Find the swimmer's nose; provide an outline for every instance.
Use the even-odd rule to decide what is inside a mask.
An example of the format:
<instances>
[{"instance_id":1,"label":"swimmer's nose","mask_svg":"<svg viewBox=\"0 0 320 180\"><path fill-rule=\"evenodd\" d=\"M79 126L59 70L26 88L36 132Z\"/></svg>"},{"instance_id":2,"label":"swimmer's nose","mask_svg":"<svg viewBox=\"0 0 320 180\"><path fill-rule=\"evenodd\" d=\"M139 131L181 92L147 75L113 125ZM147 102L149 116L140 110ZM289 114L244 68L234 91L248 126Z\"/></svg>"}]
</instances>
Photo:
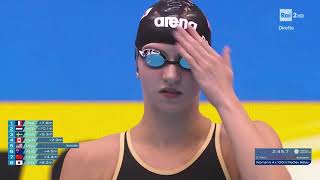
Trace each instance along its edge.
<instances>
[{"instance_id":1,"label":"swimmer's nose","mask_svg":"<svg viewBox=\"0 0 320 180\"><path fill-rule=\"evenodd\" d=\"M163 79L164 81L169 84L176 84L180 83L181 79L181 69L178 64L168 64L164 67L163 68L163 75L162 73Z\"/></svg>"}]
</instances>

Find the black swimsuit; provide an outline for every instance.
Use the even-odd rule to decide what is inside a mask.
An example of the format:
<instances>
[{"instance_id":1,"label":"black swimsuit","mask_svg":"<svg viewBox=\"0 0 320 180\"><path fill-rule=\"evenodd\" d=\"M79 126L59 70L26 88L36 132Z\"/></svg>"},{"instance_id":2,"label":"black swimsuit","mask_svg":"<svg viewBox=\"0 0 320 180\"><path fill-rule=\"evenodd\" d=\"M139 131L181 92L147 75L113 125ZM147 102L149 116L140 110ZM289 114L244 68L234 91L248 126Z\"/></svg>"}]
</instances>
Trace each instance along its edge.
<instances>
[{"instance_id":1,"label":"black swimsuit","mask_svg":"<svg viewBox=\"0 0 320 180\"><path fill-rule=\"evenodd\" d=\"M211 127L205 143L204 143L200 149L189 162L184 165L184 166L174 170L159 170L152 167L143 162L137 154L133 148L131 140L130 133L126 132L121 134L120 150L117 167L114 175L113 180L181 180L217 180L230 179L229 174L222 157L220 147L219 135L220 129L220 125L212 124L211 123Z\"/></svg>"}]
</instances>

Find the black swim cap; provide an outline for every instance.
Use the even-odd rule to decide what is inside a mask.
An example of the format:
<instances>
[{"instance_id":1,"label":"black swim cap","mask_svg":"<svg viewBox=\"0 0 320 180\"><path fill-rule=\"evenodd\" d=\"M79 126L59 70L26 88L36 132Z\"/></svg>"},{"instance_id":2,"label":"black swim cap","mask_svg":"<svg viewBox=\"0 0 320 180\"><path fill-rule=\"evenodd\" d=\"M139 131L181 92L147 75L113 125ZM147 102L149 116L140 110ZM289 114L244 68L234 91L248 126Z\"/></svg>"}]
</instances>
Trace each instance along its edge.
<instances>
[{"instance_id":1,"label":"black swim cap","mask_svg":"<svg viewBox=\"0 0 320 180\"><path fill-rule=\"evenodd\" d=\"M188 24L195 28L198 33L211 45L211 32L209 23L207 19L199 8L189 0L160 0L160 1L151 6L144 14L140 21L135 43L136 46L140 51L144 45L154 42L159 43L175 44L175 39L172 35L173 28L180 26L186 29Z\"/></svg>"}]
</instances>

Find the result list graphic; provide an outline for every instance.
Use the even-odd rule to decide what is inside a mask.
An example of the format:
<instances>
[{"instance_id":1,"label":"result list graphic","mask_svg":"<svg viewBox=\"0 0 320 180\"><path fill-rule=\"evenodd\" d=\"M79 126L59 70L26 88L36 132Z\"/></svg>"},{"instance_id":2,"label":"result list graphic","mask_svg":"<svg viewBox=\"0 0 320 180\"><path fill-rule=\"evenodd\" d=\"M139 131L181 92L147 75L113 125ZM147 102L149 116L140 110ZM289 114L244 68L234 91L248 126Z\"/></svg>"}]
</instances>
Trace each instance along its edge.
<instances>
[{"instance_id":1,"label":"result list graphic","mask_svg":"<svg viewBox=\"0 0 320 180\"><path fill-rule=\"evenodd\" d=\"M79 143L63 143L63 137L53 137L53 120L8 120L8 165L12 166L31 165L53 165L54 160L58 159L58 148L79 148Z\"/></svg>"}]
</instances>

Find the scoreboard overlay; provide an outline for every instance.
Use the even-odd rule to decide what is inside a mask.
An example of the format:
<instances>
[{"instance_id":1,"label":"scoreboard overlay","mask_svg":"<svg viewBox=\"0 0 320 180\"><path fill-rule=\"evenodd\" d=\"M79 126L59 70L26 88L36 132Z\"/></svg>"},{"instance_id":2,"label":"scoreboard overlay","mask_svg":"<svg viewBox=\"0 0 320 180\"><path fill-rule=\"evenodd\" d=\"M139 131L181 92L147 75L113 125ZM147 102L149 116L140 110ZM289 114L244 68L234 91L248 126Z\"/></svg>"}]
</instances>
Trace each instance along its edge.
<instances>
[{"instance_id":1,"label":"scoreboard overlay","mask_svg":"<svg viewBox=\"0 0 320 180\"><path fill-rule=\"evenodd\" d=\"M53 137L53 120L8 120L8 166L35 165L52 165L55 160L58 159L58 148L79 148L79 143L63 143L63 137Z\"/></svg>"}]
</instances>

